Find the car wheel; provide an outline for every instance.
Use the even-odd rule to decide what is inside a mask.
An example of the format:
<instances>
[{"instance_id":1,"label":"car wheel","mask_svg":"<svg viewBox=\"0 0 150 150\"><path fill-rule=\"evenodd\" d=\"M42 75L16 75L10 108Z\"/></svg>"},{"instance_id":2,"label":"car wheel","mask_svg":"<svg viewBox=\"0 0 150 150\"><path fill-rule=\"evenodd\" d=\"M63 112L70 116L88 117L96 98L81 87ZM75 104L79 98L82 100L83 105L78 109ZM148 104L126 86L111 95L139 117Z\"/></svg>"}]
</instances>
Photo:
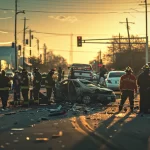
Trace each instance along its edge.
<instances>
[{"instance_id":1,"label":"car wheel","mask_svg":"<svg viewBox=\"0 0 150 150\"><path fill-rule=\"evenodd\" d=\"M87 95L84 95L82 98L82 102L85 104L90 104L91 102L91 96Z\"/></svg>"}]
</instances>

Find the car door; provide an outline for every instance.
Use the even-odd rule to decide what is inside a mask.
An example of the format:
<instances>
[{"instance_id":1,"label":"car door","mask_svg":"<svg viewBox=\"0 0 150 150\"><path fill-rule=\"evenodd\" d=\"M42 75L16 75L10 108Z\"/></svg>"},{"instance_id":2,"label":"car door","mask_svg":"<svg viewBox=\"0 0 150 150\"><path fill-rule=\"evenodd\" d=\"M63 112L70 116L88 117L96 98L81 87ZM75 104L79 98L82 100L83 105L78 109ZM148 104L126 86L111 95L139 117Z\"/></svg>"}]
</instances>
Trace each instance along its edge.
<instances>
[{"instance_id":1,"label":"car door","mask_svg":"<svg viewBox=\"0 0 150 150\"><path fill-rule=\"evenodd\" d=\"M59 87L60 89L60 95L64 100L68 100L68 93L69 85L70 81L68 80L64 80L66 81L61 82Z\"/></svg>"},{"instance_id":2,"label":"car door","mask_svg":"<svg viewBox=\"0 0 150 150\"><path fill-rule=\"evenodd\" d=\"M80 100L81 99L82 91L81 85L76 81L73 81L73 84L75 88L76 92L76 100Z\"/></svg>"}]
</instances>

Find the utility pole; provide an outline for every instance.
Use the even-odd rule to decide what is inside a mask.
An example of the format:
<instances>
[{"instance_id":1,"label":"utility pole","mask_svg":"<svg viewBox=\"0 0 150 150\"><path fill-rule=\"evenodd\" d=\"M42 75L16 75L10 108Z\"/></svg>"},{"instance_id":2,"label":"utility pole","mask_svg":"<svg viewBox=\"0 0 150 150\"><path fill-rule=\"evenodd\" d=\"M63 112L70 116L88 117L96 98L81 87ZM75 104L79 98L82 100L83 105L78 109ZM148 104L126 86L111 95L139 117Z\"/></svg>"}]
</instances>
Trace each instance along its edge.
<instances>
[{"instance_id":1,"label":"utility pole","mask_svg":"<svg viewBox=\"0 0 150 150\"><path fill-rule=\"evenodd\" d=\"M44 47L44 63L46 66L46 59L47 51L46 53L47 49L46 45L45 43L43 49Z\"/></svg>"},{"instance_id":2,"label":"utility pole","mask_svg":"<svg viewBox=\"0 0 150 150\"><path fill-rule=\"evenodd\" d=\"M146 19L146 56L145 61L146 59L146 64L147 64L149 60L149 56L148 45L148 21L147 8L147 0L145 0L145 5L146 17L145 15Z\"/></svg>"},{"instance_id":3,"label":"utility pole","mask_svg":"<svg viewBox=\"0 0 150 150\"><path fill-rule=\"evenodd\" d=\"M101 56L101 49L99 52L99 62L100 64Z\"/></svg>"},{"instance_id":4,"label":"utility pole","mask_svg":"<svg viewBox=\"0 0 150 150\"><path fill-rule=\"evenodd\" d=\"M149 56L148 43L148 18L147 9L147 5L150 5L150 4L147 4L147 0L145 0L144 3L145 4L138 4L141 5L145 5L145 17L146 31L146 44L145 57L145 63L147 64L149 60Z\"/></svg>"},{"instance_id":5,"label":"utility pole","mask_svg":"<svg viewBox=\"0 0 150 150\"><path fill-rule=\"evenodd\" d=\"M113 42L113 44L113 65L114 63L114 56L115 46Z\"/></svg>"},{"instance_id":6,"label":"utility pole","mask_svg":"<svg viewBox=\"0 0 150 150\"><path fill-rule=\"evenodd\" d=\"M24 26L23 39L23 68L25 68L25 48L26 44L25 40L26 30L27 29L26 26L26 20L29 20L25 18L27 17L24 17Z\"/></svg>"},{"instance_id":7,"label":"utility pole","mask_svg":"<svg viewBox=\"0 0 150 150\"><path fill-rule=\"evenodd\" d=\"M130 38L129 27L129 23L134 24L136 23L132 22L128 22L128 18L126 18L126 22L119 22L122 23L126 23L127 30L128 38L129 45L130 57L130 65L132 68L132 57L131 44Z\"/></svg>"},{"instance_id":8,"label":"utility pole","mask_svg":"<svg viewBox=\"0 0 150 150\"><path fill-rule=\"evenodd\" d=\"M17 43L17 6L18 0L15 0L15 69L18 70L18 56Z\"/></svg>"},{"instance_id":9,"label":"utility pole","mask_svg":"<svg viewBox=\"0 0 150 150\"><path fill-rule=\"evenodd\" d=\"M73 62L73 34L71 34L70 37L71 38L70 41L70 64L74 63Z\"/></svg>"},{"instance_id":10,"label":"utility pole","mask_svg":"<svg viewBox=\"0 0 150 150\"><path fill-rule=\"evenodd\" d=\"M39 39L37 39L37 46L38 56L38 60L40 58L39 53Z\"/></svg>"},{"instance_id":11,"label":"utility pole","mask_svg":"<svg viewBox=\"0 0 150 150\"><path fill-rule=\"evenodd\" d=\"M32 32L30 28L29 33L29 41L30 53L29 51L30 57L30 64L31 62L31 44L32 46L31 41L32 41L31 38L31 34ZM31 65L30 67L30 73L31 71Z\"/></svg>"},{"instance_id":12,"label":"utility pole","mask_svg":"<svg viewBox=\"0 0 150 150\"><path fill-rule=\"evenodd\" d=\"M119 32L119 49L121 53L121 43L120 45L121 41L121 37Z\"/></svg>"},{"instance_id":13,"label":"utility pole","mask_svg":"<svg viewBox=\"0 0 150 150\"><path fill-rule=\"evenodd\" d=\"M20 13L24 13L25 15L25 11L24 10L22 11L18 11L17 7L18 9L18 0L15 0L15 34L14 32L15 40L14 46L15 48L15 69L18 70L18 55L17 42L17 15Z\"/></svg>"}]
</instances>

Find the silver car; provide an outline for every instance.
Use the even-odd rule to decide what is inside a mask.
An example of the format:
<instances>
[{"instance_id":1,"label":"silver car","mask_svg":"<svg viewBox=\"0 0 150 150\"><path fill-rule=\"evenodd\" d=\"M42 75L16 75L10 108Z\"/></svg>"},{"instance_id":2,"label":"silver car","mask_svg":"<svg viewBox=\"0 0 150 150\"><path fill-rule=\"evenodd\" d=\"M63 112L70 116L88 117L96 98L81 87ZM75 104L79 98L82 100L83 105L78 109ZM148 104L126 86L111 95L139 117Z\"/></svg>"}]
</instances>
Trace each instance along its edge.
<instances>
[{"instance_id":1,"label":"silver car","mask_svg":"<svg viewBox=\"0 0 150 150\"><path fill-rule=\"evenodd\" d=\"M126 74L126 72L124 71L110 71L107 76L105 80L106 87L110 89L118 91L119 90L121 89L119 89L120 83L120 79L122 75Z\"/></svg>"},{"instance_id":2,"label":"silver car","mask_svg":"<svg viewBox=\"0 0 150 150\"><path fill-rule=\"evenodd\" d=\"M116 97L113 91L109 89L105 88L100 88L102 87L97 86L91 82L87 80L81 79L67 79L69 80L65 80L56 85L55 92L55 97L56 101L66 101L77 102L81 102L85 104L88 104L95 101L98 101L104 104L107 104L111 102L115 102L116 98Z\"/></svg>"}]
</instances>

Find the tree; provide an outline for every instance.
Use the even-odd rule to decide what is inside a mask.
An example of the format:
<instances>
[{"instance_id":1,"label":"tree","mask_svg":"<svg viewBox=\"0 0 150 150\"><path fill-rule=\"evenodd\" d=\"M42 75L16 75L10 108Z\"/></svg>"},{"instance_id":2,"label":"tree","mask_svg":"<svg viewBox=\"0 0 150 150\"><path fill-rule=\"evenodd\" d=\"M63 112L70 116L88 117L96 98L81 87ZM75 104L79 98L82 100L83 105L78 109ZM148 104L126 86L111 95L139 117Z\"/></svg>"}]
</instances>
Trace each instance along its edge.
<instances>
[{"instance_id":1,"label":"tree","mask_svg":"<svg viewBox=\"0 0 150 150\"><path fill-rule=\"evenodd\" d=\"M114 36L112 38L114 39L109 41L113 44L111 44L107 47L107 51L102 58L104 63L105 61L109 67L110 68L123 69L128 65L129 65L136 71L138 71L145 62L144 58L145 54L145 44L142 43L145 43L145 40L137 36L139 35L133 36L135 35L131 35L131 38L134 38L132 39L130 39L131 45L131 50L130 52L129 44L122 44L125 43L129 43L128 39L124 39L122 38L127 38L122 36L119 41L118 37ZM133 44L135 43L140 43L138 44ZM140 39L135 39L138 38Z\"/></svg>"},{"instance_id":2,"label":"tree","mask_svg":"<svg viewBox=\"0 0 150 150\"><path fill-rule=\"evenodd\" d=\"M32 56L30 60L33 67L34 69L34 67L38 67L39 68L41 64L42 63L40 59L34 56L33 57Z\"/></svg>"}]
</instances>

